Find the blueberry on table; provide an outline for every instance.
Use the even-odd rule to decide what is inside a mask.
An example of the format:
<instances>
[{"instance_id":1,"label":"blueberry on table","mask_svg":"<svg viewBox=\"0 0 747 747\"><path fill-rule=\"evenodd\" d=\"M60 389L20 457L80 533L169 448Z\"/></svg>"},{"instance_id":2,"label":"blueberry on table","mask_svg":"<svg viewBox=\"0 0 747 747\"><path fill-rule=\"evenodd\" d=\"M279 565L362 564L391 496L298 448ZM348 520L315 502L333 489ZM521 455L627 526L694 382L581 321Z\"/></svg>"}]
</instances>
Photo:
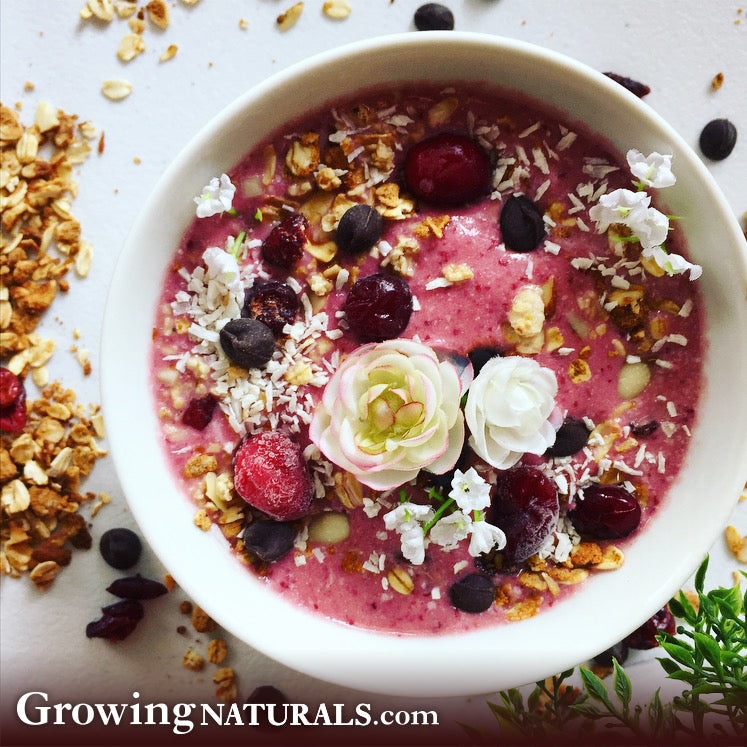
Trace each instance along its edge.
<instances>
[{"instance_id":1,"label":"blueberry on table","mask_svg":"<svg viewBox=\"0 0 747 747\"><path fill-rule=\"evenodd\" d=\"M546 456L555 457L565 457L574 455L586 446L590 432L584 421L567 416L556 433L556 439L554 443L545 453Z\"/></svg>"},{"instance_id":2,"label":"blueberry on table","mask_svg":"<svg viewBox=\"0 0 747 747\"><path fill-rule=\"evenodd\" d=\"M508 250L524 253L532 251L536 249L545 236L545 228L542 214L533 201L523 195L512 195L506 199L501 210L499 222L503 242Z\"/></svg>"},{"instance_id":3,"label":"blueberry on table","mask_svg":"<svg viewBox=\"0 0 747 747\"><path fill-rule=\"evenodd\" d=\"M583 499L579 494L575 498L575 507L567 514L577 532L584 538L597 540L622 538L631 534L640 525L641 515L641 508L635 496L623 487L619 486L595 483L583 489Z\"/></svg>"},{"instance_id":4,"label":"blueberry on table","mask_svg":"<svg viewBox=\"0 0 747 747\"><path fill-rule=\"evenodd\" d=\"M216 397L212 394L208 394L200 398L193 398L190 402L182 415L181 420L182 423L195 429L201 431L205 429L212 419L214 411L218 401Z\"/></svg>"},{"instance_id":5,"label":"blueberry on table","mask_svg":"<svg viewBox=\"0 0 747 747\"><path fill-rule=\"evenodd\" d=\"M273 709L275 722L281 723L284 719L284 709L281 707L289 702L285 694L273 686L269 685L263 685L257 687L251 692L246 701L246 705L261 705L268 706L273 705L279 707ZM269 708L257 710L256 726L261 729L267 729L275 725L271 723L268 713Z\"/></svg>"},{"instance_id":6,"label":"blueberry on table","mask_svg":"<svg viewBox=\"0 0 747 747\"><path fill-rule=\"evenodd\" d=\"M336 244L342 252L350 254L358 254L367 251L373 247L381 236L383 229L383 219L376 209L366 204L358 204L348 209L343 215L338 224L336 235Z\"/></svg>"},{"instance_id":7,"label":"blueberry on table","mask_svg":"<svg viewBox=\"0 0 747 747\"><path fill-rule=\"evenodd\" d=\"M405 158L404 175L408 188L417 198L436 205L454 207L475 201L485 195L489 190L492 170L489 156L479 143L467 135L444 132L421 140L410 148Z\"/></svg>"},{"instance_id":8,"label":"blueberry on table","mask_svg":"<svg viewBox=\"0 0 747 747\"><path fill-rule=\"evenodd\" d=\"M449 590L449 597L453 606L462 611L474 614L484 612L492 606L495 598L495 587L492 581L486 576L477 573L473 573L464 576L453 584Z\"/></svg>"},{"instance_id":9,"label":"blueberry on table","mask_svg":"<svg viewBox=\"0 0 747 747\"><path fill-rule=\"evenodd\" d=\"M242 317L256 319L269 327L276 336L281 335L285 324L293 324L299 305L298 297L293 289L285 283L274 280L270 280L263 283L256 282L252 287L246 290L244 304L241 314Z\"/></svg>"},{"instance_id":10,"label":"blueberry on table","mask_svg":"<svg viewBox=\"0 0 747 747\"><path fill-rule=\"evenodd\" d=\"M101 537L99 544L100 552L103 558L110 566L119 570L125 570L130 568L138 562L142 549L141 542L137 534L126 528L114 528L105 532Z\"/></svg>"},{"instance_id":11,"label":"blueberry on table","mask_svg":"<svg viewBox=\"0 0 747 747\"><path fill-rule=\"evenodd\" d=\"M452 11L445 6L439 3L426 3L418 8L415 12L414 17L414 23L418 31L443 30L454 30L454 17Z\"/></svg>"},{"instance_id":12,"label":"blueberry on table","mask_svg":"<svg viewBox=\"0 0 747 747\"><path fill-rule=\"evenodd\" d=\"M406 281L399 277L377 273L358 280L349 291L344 308L347 320L353 333L363 342L377 342L398 337L406 329L413 309L412 294Z\"/></svg>"},{"instance_id":13,"label":"blueberry on table","mask_svg":"<svg viewBox=\"0 0 747 747\"><path fill-rule=\"evenodd\" d=\"M296 533L291 523L261 520L253 522L246 527L242 536L245 546L249 550L261 560L267 562L273 562L285 556L293 547Z\"/></svg>"},{"instance_id":14,"label":"blueberry on table","mask_svg":"<svg viewBox=\"0 0 747 747\"><path fill-rule=\"evenodd\" d=\"M625 638L622 643L631 648L645 650L657 647L659 645L655 636L661 632L665 632L674 635L676 629L674 618L669 609L667 604L652 617Z\"/></svg>"},{"instance_id":15,"label":"blueberry on table","mask_svg":"<svg viewBox=\"0 0 747 747\"><path fill-rule=\"evenodd\" d=\"M306 217L300 214L294 214L285 219L273 228L261 246L261 254L264 260L272 264L289 270L301 258L306 241L305 232L309 225Z\"/></svg>"},{"instance_id":16,"label":"blueberry on table","mask_svg":"<svg viewBox=\"0 0 747 747\"><path fill-rule=\"evenodd\" d=\"M227 357L235 364L246 369L261 368L271 359L275 349L275 338L269 327L256 319L250 319L241 317L228 322L220 331L220 344Z\"/></svg>"},{"instance_id":17,"label":"blueberry on table","mask_svg":"<svg viewBox=\"0 0 747 747\"><path fill-rule=\"evenodd\" d=\"M735 126L730 120L722 118L710 121L703 129L700 135L699 143L702 153L711 160L718 161L722 160L729 156L733 150L735 146L737 138L737 131Z\"/></svg>"},{"instance_id":18,"label":"blueberry on table","mask_svg":"<svg viewBox=\"0 0 747 747\"><path fill-rule=\"evenodd\" d=\"M610 72L606 72L603 74L619 84L638 97L642 98L649 94L651 90L649 86L633 79Z\"/></svg>"}]
</instances>

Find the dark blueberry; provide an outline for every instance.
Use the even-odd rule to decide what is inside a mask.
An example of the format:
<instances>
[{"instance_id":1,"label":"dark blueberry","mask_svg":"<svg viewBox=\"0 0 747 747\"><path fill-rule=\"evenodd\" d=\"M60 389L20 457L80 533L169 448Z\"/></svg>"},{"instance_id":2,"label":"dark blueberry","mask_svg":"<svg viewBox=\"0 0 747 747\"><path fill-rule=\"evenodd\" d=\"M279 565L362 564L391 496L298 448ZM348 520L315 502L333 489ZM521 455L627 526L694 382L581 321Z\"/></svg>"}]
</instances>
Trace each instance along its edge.
<instances>
[{"instance_id":1,"label":"dark blueberry","mask_svg":"<svg viewBox=\"0 0 747 747\"><path fill-rule=\"evenodd\" d=\"M0 407L4 408L15 404L16 401L24 390L23 383L19 377L14 374L9 370L5 368L0 368Z\"/></svg>"},{"instance_id":2,"label":"dark blueberry","mask_svg":"<svg viewBox=\"0 0 747 747\"><path fill-rule=\"evenodd\" d=\"M366 204L359 204L348 209L341 218L336 233L336 242L339 249L343 252L351 254L358 254L367 251L373 247L381 236L383 229L383 219L376 209Z\"/></svg>"},{"instance_id":3,"label":"dark blueberry","mask_svg":"<svg viewBox=\"0 0 747 747\"><path fill-rule=\"evenodd\" d=\"M452 605L460 610L470 613L482 613L491 607L495 598L495 587L492 581L487 577L477 573L464 575L449 588L449 595Z\"/></svg>"},{"instance_id":4,"label":"dark blueberry","mask_svg":"<svg viewBox=\"0 0 747 747\"><path fill-rule=\"evenodd\" d=\"M251 692L246 701L247 706L255 704L268 706L268 708L262 709L257 709L257 722L256 726L261 729L271 728L276 725L271 723L268 715L268 711L272 711L273 717L277 724L283 723L285 714L283 706L289 702L287 696L275 687L268 685L264 685L256 688ZM277 706L270 710L269 706Z\"/></svg>"},{"instance_id":5,"label":"dark blueberry","mask_svg":"<svg viewBox=\"0 0 747 747\"><path fill-rule=\"evenodd\" d=\"M144 614L144 608L140 601L133 599L124 599L120 601L102 608L102 612L106 615L114 617L126 617L135 620L139 620L143 618Z\"/></svg>"},{"instance_id":6,"label":"dark blueberry","mask_svg":"<svg viewBox=\"0 0 747 747\"><path fill-rule=\"evenodd\" d=\"M583 449L587 442L590 432L584 421L567 416L556 433L556 439L554 443L545 453L546 456L555 457L565 457L573 455Z\"/></svg>"},{"instance_id":7,"label":"dark blueberry","mask_svg":"<svg viewBox=\"0 0 747 747\"><path fill-rule=\"evenodd\" d=\"M494 357L499 357L502 355L502 351L496 347L488 346L482 346L474 349L467 354L473 366L475 378L487 362Z\"/></svg>"},{"instance_id":8,"label":"dark blueberry","mask_svg":"<svg viewBox=\"0 0 747 747\"><path fill-rule=\"evenodd\" d=\"M228 322L220 331L220 344L228 358L237 365L247 369L263 367L271 358L275 350L275 338L269 327L258 320L245 318L238 318Z\"/></svg>"},{"instance_id":9,"label":"dark blueberry","mask_svg":"<svg viewBox=\"0 0 747 747\"><path fill-rule=\"evenodd\" d=\"M282 334L285 324L293 324L299 305L298 297L293 289L287 284L275 280L271 280L260 284L256 284L246 290L244 306L241 315L243 317L256 319L269 327L276 336Z\"/></svg>"},{"instance_id":10,"label":"dark blueberry","mask_svg":"<svg viewBox=\"0 0 747 747\"><path fill-rule=\"evenodd\" d=\"M246 527L242 536L245 546L261 560L267 562L273 562L285 556L292 549L295 539L296 533L292 523L260 520L253 522Z\"/></svg>"},{"instance_id":11,"label":"dark blueberry","mask_svg":"<svg viewBox=\"0 0 747 747\"><path fill-rule=\"evenodd\" d=\"M659 422L655 420L650 420L650 421L638 424L630 423L631 435L637 438L647 438L659 429Z\"/></svg>"},{"instance_id":12,"label":"dark blueberry","mask_svg":"<svg viewBox=\"0 0 747 747\"><path fill-rule=\"evenodd\" d=\"M567 514L578 533L585 538L597 540L608 539L616 539L628 536L638 527L641 519L641 507L634 495L620 486L595 483L583 489L583 499L576 495L574 508Z\"/></svg>"},{"instance_id":13,"label":"dark blueberry","mask_svg":"<svg viewBox=\"0 0 747 747\"><path fill-rule=\"evenodd\" d=\"M151 599L162 595L168 593L168 589L162 583L143 577L139 575L128 577L124 577L116 580L106 589L112 594L124 599Z\"/></svg>"},{"instance_id":14,"label":"dark blueberry","mask_svg":"<svg viewBox=\"0 0 747 747\"><path fill-rule=\"evenodd\" d=\"M533 201L523 195L512 195L506 199L501 210L499 221L503 242L509 250L517 252L529 252L536 249L545 236L545 228L542 214Z\"/></svg>"},{"instance_id":15,"label":"dark blueberry","mask_svg":"<svg viewBox=\"0 0 747 747\"><path fill-rule=\"evenodd\" d=\"M667 605L664 607L637 629L627 636L622 642L630 648L647 650L659 646L655 636L659 633L664 632L674 635L676 627L674 618L671 613Z\"/></svg>"},{"instance_id":16,"label":"dark blueberry","mask_svg":"<svg viewBox=\"0 0 747 747\"><path fill-rule=\"evenodd\" d=\"M353 332L361 342L381 341L398 337L407 327L413 308L412 294L406 281L398 277L377 273L358 280L349 291L344 308L347 320Z\"/></svg>"},{"instance_id":17,"label":"dark blueberry","mask_svg":"<svg viewBox=\"0 0 747 747\"><path fill-rule=\"evenodd\" d=\"M612 658L616 659L619 664L623 664L627 659L629 651L629 646L623 641L617 643L608 649L594 657L593 660L596 664L606 667L612 667L613 665Z\"/></svg>"},{"instance_id":18,"label":"dark blueberry","mask_svg":"<svg viewBox=\"0 0 747 747\"><path fill-rule=\"evenodd\" d=\"M86 636L89 638L102 638L114 641L121 641L128 637L135 629L139 623L139 619L126 616L119 616L105 615L98 620L89 623L86 627Z\"/></svg>"},{"instance_id":19,"label":"dark blueberry","mask_svg":"<svg viewBox=\"0 0 747 747\"><path fill-rule=\"evenodd\" d=\"M501 528L506 536L506 545L502 552L504 560L509 564L525 560L538 550L557 523L559 505L555 483L538 470L524 465L518 465L502 473L498 477L487 516L487 521Z\"/></svg>"},{"instance_id":20,"label":"dark blueberry","mask_svg":"<svg viewBox=\"0 0 747 747\"><path fill-rule=\"evenodd\" d=\"M619 84L638 97L642 98L651 92L651 88L647 85L639 82L633 79L610 72L605 72L604 75L605 75Z\"/></svg>"},{"instance_id":21,"label":"dark blueberry","mask_svg":"<svg viewBox=\"0 0 747 747\"><path fill-rule=\"evenodd\" d=\"M445 30L454 30L454 17L452 11L445 6L439 3L426 3L418 8L414 15L414 23L418 31Z\"/></svg>"},{"instance_id":22,"label":"dark blueberry","mask_svg":"<svg viewBox=\"0 0 747 747\"><path fill-rule=\"evenodd\" d=\"M139 560L142 549L141 542L137 534L126 528L115 528L107 531L101 536L99 547L102 556L109 565L119 570L125 570L135 565Z\"/></svg>"},{"instance_id":23,"label":"dark blueberry","mask_svg":"<svg viewBox=\"0 0 747 747\"><path fill-rule=\"evenodd\" d=\"M302 214L294 214L284 220L273 228L263 243L261 249L261 253L264 260L272 264L288 269L294 266L302 256L306 240L305 232L308 227L308 220Z\"/></svg>"},{"instance_id":24,"label":"dark blueberry","mask_svg":"<svg viewBox=\"0 0 747 747\"><path fill-rule=\"evenodd\" d=\"M699 141L701 151L708 158L712 160L719 161L724 159L730 155L735 146L737 138L737 131L735 125L727 119L716 119L709 122L702 130Z\"/></svg>"},{"instance_id":25,"label":"dark blueberry","mask_svg":"<svg viewBox=\"0 0 747 747\"><path fill-rule=\"evenodd\" d=\"M203 397L192 399L182 415L181 422L186 425L200 431L204 430L211 421L218 401L216 397L212 394L208 394Z\"/></svg>"},{"instance_id":26,"label":"dark blueberry","mask_svg":"<svg viewBox=\"0 0 747 747\"><path fill-rule=\"evenodd\" d=\"M404 171L405 180L410 191L418 198L434 204L453 207L474 201L486 194L490 186L491 166L489 157L479 143L464 134L441 133L423 139L410 148L405 158Z\"/></svg>"}]
</instances>

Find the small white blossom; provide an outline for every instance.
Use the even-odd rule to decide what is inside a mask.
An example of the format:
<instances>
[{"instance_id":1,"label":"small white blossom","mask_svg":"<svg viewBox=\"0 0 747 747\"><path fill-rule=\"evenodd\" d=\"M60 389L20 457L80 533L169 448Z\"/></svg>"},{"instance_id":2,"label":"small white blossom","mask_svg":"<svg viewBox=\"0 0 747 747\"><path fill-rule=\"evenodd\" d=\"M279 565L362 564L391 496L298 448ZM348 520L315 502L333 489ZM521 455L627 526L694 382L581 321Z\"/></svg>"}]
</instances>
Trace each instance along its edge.
<instances>
[{"instance_id":1,"label":"small white blossom","mask_svg":"<svg viewBox=\"0 0 747 747\"><path fill-rule=\"evenodd\" d=\"M632 149L627 152L627 161L632 174L645 185L657 188L664 188L675 184L676 179L671 169L672 155L663 155L653 151L647 158L640 151Z\"/></svg>"},{"instance_id":2,"label":"small white blossom","mask_svg":"<svg viewBox=\"0 0 747 747\"><path fill-rule=\"evenodd\" d=\"M702 266L691 263L679 254L669 253L661 246L656 246L649 249L643 248L642 256L652 259L660 268L670 275L681 274L689 270L690 274L690 280L697 280L702 274Z\"/></svg>"},{"instance_id":3,"label":"small white blossom","mask_svg":"<svg viewBox=\"0 0 747 747\"><path fill-rule=\"evenodd\" d=\"M589 216L597 223L597 228L600 233L606 231L611 224L616 223L626 225L640 242L643 248L652 248L663 243L666 238L669 228L669 221L667 216L650 206L651 197L646 192L633 192L627 189L618 189L600 197L599 202L590 209Z\"/></svg>"},{"instance_id":4,"label":"small white blossom","mask_svg":"<svg viewBox=\"0 0 747 747\"><path fill-rule=\"evenodd\" d=\"M506 537L503 531L499 528L483 520L472 522L470 529L471 537L468 549L469 554L474 557L488 552L496 545L499 550L504 548L506 544Z\"/></svg>"},{"instance_id":5,"label":"small white blossom","mask_svg":"<svg viewBox=\"0 0 747 747\"><path fill-rule=\"evenodd\" d=\"M208 184L203 189L200 195L194 198L196 205L196 214L198 218L205 218L231 209L232 203L236 188L233 184L228 176L224 173L219 177L213 177Z\"/></svg>"},{"instance_id":6,"label":"small white blossom","mask_svg":"<svg viewBox=\"0 0 747 747\"><path fill-rule=\"evenodd\" d=\"M383 516L386 529L396 531L400 536L401 550L404 557L414 565L419 565L423 563L425 554L425 534L422 526L433 518L434 513L432 507L406 502L401 504Z\"/></svg>"},{"instance_id":7,"label":"small white blossom","mask_svg":"<svg viewBox=\"0 0 747 747\"><path fill-rule=\"evenodd\" d=\"M425 554L425 536L422 529L418 524L400 534L401 549L403 556L414 565L420 565L424 562Z\"/></svg>"},{"instance_id":8,"label":"small white blossom","mask_svg":"<svg viewBox=\"0 0 747 747\"><path fill-rule=\"evenodd\" d=\"M472 524L472 520L470 516L461 511L455 511L455 512L438 520L429 533L429 537L432 543L442 546L446 550L452 550L456 548L459 542L465 539L470 532Z\"/></svg>"},{"instance_id":9,"label":"small white blossom","mask_svg":"<svg viewBox=\"0 0 747 747\"><path fill-rule=\"evenodd\" d=\"M490 495L491 487L474 468L470 467L465 473L456 468L449 495L464 512L468 513L474 510L482 510L490 504Z\"/></svg>"},{"instance_id":10,"label":"small white blossom","mask_svg":"<svg viewBox=\"0 0 747 747\"><path fill-rule=\"evenodd\" d=\"M632 212L628 218L627 224L644 249L649 249L661 245L666 239L669 229L669 219L662 213L656 209L651 207L644 210L636 211Z\"/></svg>"},{"instance_id":11,"label":"small white blossom","mask_svg":"<svg viewBox=\"0 0 747 747\"><path fill-rule=\"evenodd\" d=\"M218 247L208 247L203 253L202 258L206 266L208 280L218 280L234 296L240 301L243 297L244 288L240 276L240 269L236 257Z\"/></svg>"}]
</instances>

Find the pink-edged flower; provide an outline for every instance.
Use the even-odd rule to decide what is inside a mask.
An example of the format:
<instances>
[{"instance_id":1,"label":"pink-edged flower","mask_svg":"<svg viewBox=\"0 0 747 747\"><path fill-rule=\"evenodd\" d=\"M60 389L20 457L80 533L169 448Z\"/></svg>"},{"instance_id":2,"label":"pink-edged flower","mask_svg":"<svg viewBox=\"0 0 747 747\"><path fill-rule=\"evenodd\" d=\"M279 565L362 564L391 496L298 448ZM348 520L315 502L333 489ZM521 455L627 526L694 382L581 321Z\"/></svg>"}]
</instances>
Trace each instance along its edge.
<instances>
[{"instance_id":1,"label":"pink-edged flower","mask_svg":"<svg viewBox=\"0 0 747 747\"><path fill-rule=\"evenodd\" d=\"M436 474L442 474L454 466L461 450L464 436L464 420L460 407L462 388L458 372L451 362L439 360L432 348L415 341L401 338L362 346L352 353L340 366L327 385L315 412L310 428L310 437L328 459L353 475L361 482L376 490L388 490L415 478L421 468L425 468ZM471 380L471 369L466 384Z\"/></svg>"}]
</instances>

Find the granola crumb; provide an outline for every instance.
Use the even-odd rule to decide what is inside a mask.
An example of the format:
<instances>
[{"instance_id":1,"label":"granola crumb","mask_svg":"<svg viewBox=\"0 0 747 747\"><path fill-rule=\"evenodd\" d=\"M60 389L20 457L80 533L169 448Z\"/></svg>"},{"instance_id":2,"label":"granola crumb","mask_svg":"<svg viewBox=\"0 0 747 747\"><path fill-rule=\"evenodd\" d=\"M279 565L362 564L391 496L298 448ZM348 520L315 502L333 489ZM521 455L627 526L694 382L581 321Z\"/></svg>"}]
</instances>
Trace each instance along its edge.
<instances>
[{"instance_id":1,"label":"granola crumb","mask_svg":"<svg viewBox=\"0 0 747 747\"><path fill-rule=\"evenodd\" d=\"M170 593L177 585L175 580L171 574L166 573L163 580L164 584Z\"/></svg>"},{"instance_id":2,"label":"granola crumb","mask_svg":"<svg viewBox=\"0 0 747 747\"><path fill-rule=\"evenodd\" d=\"M170 44L167 48L159 57L159 62L162 63L172 59L176 54L179 48L174 44Z\"/></svg>"},{"instance_id":3,"label":"granola crumb","mask_svg":"<svg viewBox=\"0 0 747 747\"><path fill-rule=\"evenodd\" d=\"M200 529L204 531L208 531L211 526L211 522L209 517L205 509L199 509L195 514L193 519L193 523Z\"/></svg>"},{"instance_id":4,"label":"granola crumb","mask_svg":"<svg viewBox=\"0 0 747 747\"><path fill-rule=\"evenodd\" d=\"M25 92L31 92L35 90L35 85L33 82L26 80L23 87Z\"/></svg>"},{"instance_id":5,"label":"granola crumb","mask_svg":"<svg viewBox=\"0 0 747 747\"><path fill-rule=\"evenodd\" d=\"M193 604L189 600L185 600L180 603L179 610L183 614L191 615L193 608Z\"/></svg>"},{"instance_id":6,"label":"granola crumb","mask_svg":"<svg viewBox=\"0 0 747 747\"><path fill-rule=\"evenodd\" d=\"M250 27L250 22L244 18L240 18L238 24L240 29L242 30L246 30Z\"/></svg>"},{"instance_id":7,"label":"granola crumb","mask_svg":"<svg viewBox=\"0 0 747 747\"><path fill-rule=\"evenodd\" d=\"M209 632L216 629L217 626L214 620L208 616L206 612L197 605L194 605L191 620L193 628L198 632Z\"/></svg>"},{"instance_id":8,"label":"granola crumb","mask_svg":"<svg viewBox=\"0 0 747 747\"><path fill-rule=\"evenodd\" d=\"M207 653L209 661L214 664L219 665L226 659L227 653L227 645L223 639L212 639L208 644Z\"/></svg>"},{"instance_id":9,"label":"granola crumb","mask_svg":"<svg viewBox=\"0 0 747 747\"><path fill-rule=\"evenodd\" d=\"M724 76L723 72L718 72L714 77L711 82L711 86L714 91L718 90L722 87L724 80Z\"/></svg>"},{"instance_id":10,"label":"granola crumb","mask_svg":"<svg viewBox=\"0 0 747 747\"><path fill-rule=\"evenodd\" d=\"M277 16L276 23L281 31L286 31L294 26L302 14L304 6L304 2L297 2L282 13Z\"/></svg>"},{"instance_id":11,"label":"granola crumb","mask_svg":"<svg viewBox=\"0 0 747 747\"><path fill-rule=\"evenodd\" d=\"M205 662L204 658L198 654L190 647L185 653L182 660L182 666L193 671L200 671L204 668Z\"/></svg>"}]
</instances>

